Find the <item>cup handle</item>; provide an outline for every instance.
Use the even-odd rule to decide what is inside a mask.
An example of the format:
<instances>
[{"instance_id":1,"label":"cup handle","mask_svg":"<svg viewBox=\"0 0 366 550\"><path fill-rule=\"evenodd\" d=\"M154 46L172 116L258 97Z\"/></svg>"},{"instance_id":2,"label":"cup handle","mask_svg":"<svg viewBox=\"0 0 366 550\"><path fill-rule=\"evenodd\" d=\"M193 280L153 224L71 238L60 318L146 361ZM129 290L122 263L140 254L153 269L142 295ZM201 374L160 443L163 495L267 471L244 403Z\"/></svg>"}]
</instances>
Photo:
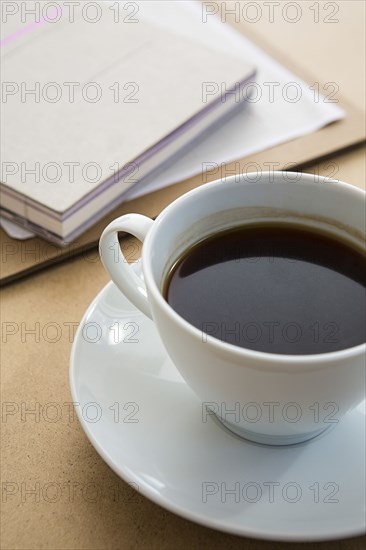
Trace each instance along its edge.
<instances>
[{"instance_id":1,"label":"cup handle","mask_svg":"<svg viewBox=\"0 0 366 550\"><path fill-rule=\"evenodd\" d=\"M118 238L118 232L125 232L131 234L143 242L154 221L148 217L138 214L128 214L120 217L111 222L105 229L102 234L99 243L99 251L102 263L113 281L122 293L141 311L150 318L152 317L145 284L143 280L134 271L129 265L121 250Z\"/></svg>"}]
</instances>

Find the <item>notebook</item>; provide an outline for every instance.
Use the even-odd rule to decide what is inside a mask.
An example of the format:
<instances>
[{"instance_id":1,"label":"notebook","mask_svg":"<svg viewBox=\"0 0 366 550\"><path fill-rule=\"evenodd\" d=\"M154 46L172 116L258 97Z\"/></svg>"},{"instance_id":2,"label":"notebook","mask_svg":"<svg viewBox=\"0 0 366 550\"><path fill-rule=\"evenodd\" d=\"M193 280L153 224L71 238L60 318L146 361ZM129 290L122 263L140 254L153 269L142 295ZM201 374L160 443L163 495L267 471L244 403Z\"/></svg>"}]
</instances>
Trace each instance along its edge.
<instances>
[{"instance_id":1,"label":"notebook","mask_svg":"<svg viewBox=\"0 0 366 550\"><path fill-rule=\"evenodd\" d=\"M41 17L39 23L17 25L11 17L3 26L2 41L3 90L1 129L2 133L1 214L51 241L60 244L72 241L117 206L126 190L158 169L179 150L232 111L246 96L246 88L255 75L255 68L240 56L217 52L191 38L182 37L142 19L132 24L126 21L116 23L107 4L99 3L102 16L95 25L79 14L72 24L66 16L53 24Z\"/></svg>"}]
</instances>

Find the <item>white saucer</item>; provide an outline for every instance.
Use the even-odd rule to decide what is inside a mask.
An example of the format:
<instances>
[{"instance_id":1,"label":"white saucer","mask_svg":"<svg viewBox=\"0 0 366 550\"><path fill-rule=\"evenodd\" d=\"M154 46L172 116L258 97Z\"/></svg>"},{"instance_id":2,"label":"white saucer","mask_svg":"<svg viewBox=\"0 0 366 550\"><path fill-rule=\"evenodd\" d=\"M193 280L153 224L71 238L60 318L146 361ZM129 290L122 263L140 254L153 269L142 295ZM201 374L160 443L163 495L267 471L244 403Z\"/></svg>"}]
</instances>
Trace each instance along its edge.
<instances>
[{"instance_id":1,"label":"white saucer","mask_svg":"<svg viewBox=\"0 0 366 550\"><path fill-rule=\"evenodd\" d=\"M365 402L342 420L334 429L306 443L284 447L268 447L248 442L237 437L209 417L203 423L201 404L183 380L165 352L153 323L138 311L122 296L113 283L109 283L93 301L80 324L72 349L70 374L71 390L81 424L96 450L115 472L154 502L179 515L206 526L242 536L289 541L304 541L342 538L363 534L365 529Z\"/></svg>"}]
</instances>

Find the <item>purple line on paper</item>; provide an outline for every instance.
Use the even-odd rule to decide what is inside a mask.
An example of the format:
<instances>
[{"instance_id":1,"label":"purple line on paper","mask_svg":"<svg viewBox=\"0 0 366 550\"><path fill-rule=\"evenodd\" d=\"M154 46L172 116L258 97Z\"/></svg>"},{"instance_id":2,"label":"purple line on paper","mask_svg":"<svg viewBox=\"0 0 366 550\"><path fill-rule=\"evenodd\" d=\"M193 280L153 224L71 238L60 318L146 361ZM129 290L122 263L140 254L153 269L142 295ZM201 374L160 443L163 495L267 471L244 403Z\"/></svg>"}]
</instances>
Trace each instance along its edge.
<instances>
[{"instance_id":1,"label":"purple line on paper","mask_svg":"<svg viewBox=\"0 0 366 550\"><path fill-rule=\"evenodd\" d=\"M13 33L9 35L0 41L0 47L4 47L18 38L30 32L36 28L40 27L42 25L47 22L51 22L50 17L48 14L47 19L43 16L40 21L31 23L19 29ZM59 12L57 8L54 10L52 10L51 15L55 13L55 10L58 14ZM62 8L60 7L60 11L62 15Z\"/></svg>"}]
</instances>

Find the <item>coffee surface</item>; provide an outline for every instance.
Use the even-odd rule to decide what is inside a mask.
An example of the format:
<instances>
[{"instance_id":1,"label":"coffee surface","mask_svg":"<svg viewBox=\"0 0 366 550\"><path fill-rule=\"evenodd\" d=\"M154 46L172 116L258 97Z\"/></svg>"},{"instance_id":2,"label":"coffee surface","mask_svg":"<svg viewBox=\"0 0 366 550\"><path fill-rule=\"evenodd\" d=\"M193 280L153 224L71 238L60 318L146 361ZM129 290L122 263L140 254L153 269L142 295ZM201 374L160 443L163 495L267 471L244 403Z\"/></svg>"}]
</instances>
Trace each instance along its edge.
<instances>
[{"instance_id":1,"label":"coffee surface","mask_svg":"<svg viewBox=\"0 0 366 550\"><path fill-rule=\"evenodd\" d=\"M221 232L198 243L185 252L171 269L165 283L164 296L173 309L202 332L203 341L207 340L207 334L229 343L254 350L282 354L314 354L340 350L363 343L366 339L366 260L363 253L328 235L295 225L264 225L258 226L245 226Z\"/></svg>"}]
</instances>

